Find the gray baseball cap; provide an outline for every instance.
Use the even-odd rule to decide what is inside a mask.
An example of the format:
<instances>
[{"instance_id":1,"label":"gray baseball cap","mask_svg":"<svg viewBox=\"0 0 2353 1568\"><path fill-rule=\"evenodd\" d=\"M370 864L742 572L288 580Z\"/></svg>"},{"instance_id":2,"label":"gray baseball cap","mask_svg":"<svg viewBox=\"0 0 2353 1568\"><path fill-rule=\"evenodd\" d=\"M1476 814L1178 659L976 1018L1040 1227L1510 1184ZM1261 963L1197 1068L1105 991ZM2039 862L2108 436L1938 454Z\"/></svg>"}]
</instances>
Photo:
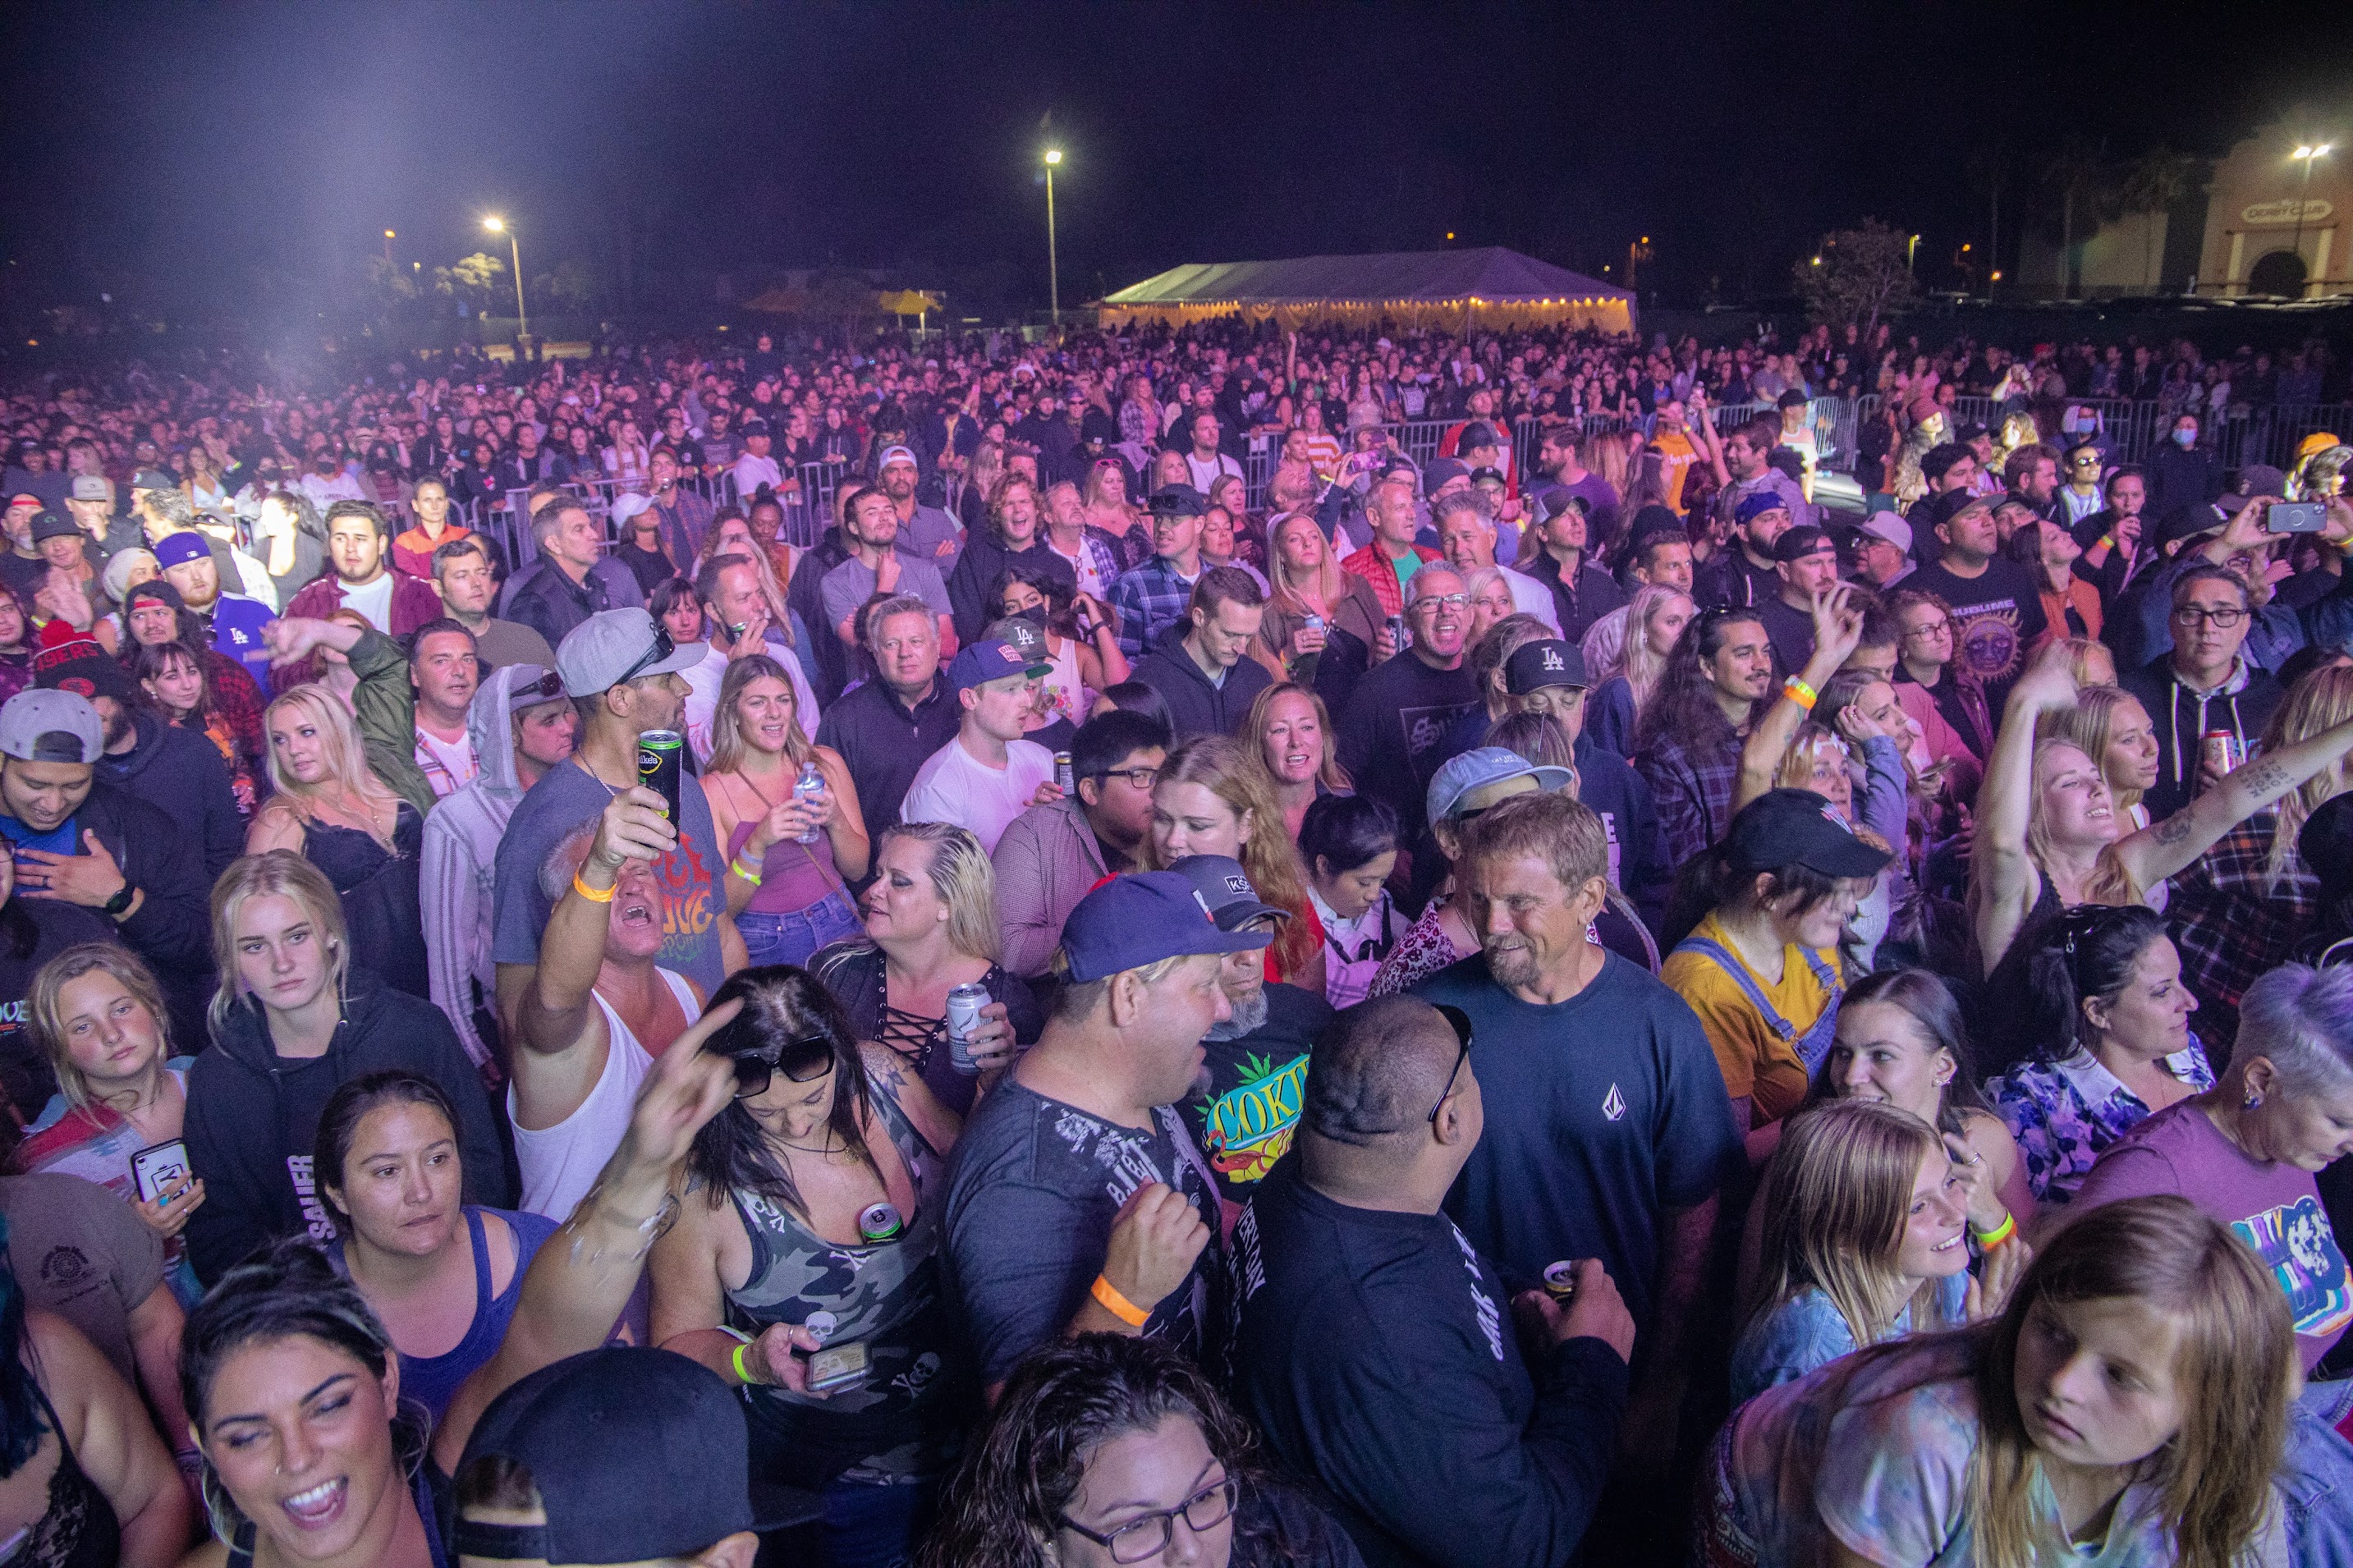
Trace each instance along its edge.
<instances>
[{"instance_id":1,"label":"gray baseball cap","mask_svg":"<svg viewBox=\"0 0 2353 1568\"><path fill-rule=\"evenodd\" d=\"M103 729L95 708L86 698L65 689L36 688L21 691L0 706L0 754L26 762L94 763L102 752Z\"/></svg>"},{"instance_id":2,"label":"gray baseball cap","mask_svg":"<svg viewBox=\"0 0 2353 1568\"><path fill-rule=\"evenodd\" d=\"M107 501L111 500L111 486L102 476L86 474L76 477L71 487L71 499L83 501Z\"/></svg>"},{"instance_id":3,"label":"gray baseball cap","mask_svg":"<svg viewBox=\"0 0 2353 1568\"><path fill-rule=\"evenodd\" d=\"M575 698L596 695L626 680L685 671L702 663L707 649L701 644L676 646L646 609L631 607L608 610L594 615L565 637L556 652L556 665L567 694Z\"/></svg>"},{"instance_id":4,"label":"gray baseball cap","mask_svg":"<svg viewBox=\"0 0 2353 1568\"><path fill-rule=\"evenodd\" d=\"M1428 820L1434 823L1451 816L1465 796L1479 789L1523 776L1535 778L1538 791L1550 793L1568 786L1574 776L1565 768L1530 763L1508 749L1482 746L1457 755L1440 765L1428 789L1426 800Z\"/></svg>"}]
</instances>

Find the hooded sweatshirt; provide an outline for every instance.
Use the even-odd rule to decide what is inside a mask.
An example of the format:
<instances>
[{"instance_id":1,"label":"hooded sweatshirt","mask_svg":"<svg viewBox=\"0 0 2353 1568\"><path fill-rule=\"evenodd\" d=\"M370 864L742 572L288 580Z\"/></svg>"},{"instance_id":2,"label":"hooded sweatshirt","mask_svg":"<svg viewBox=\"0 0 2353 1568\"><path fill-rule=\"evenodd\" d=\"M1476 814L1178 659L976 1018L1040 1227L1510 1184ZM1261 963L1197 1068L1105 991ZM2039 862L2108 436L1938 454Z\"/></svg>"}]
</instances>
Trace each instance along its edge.
<instances>
[{"instance_id":1,"label":"hooded sweatshirt","mask_svg":"<svg viewBox=\"0 0 2353 1568\"><path fill-rule=\"evenodd\" d=\"M137 736L130 752L104 755L96 765L96 777L163 810L198 849L208 879L215 879L243 853L245 829L221 755L202 731L166 724L152 713L133 712L131 717Z\"/></svg>"},{"instance_id":2,"label":"hooded sweatshirt","mask_svg":"<svg viewBox=\"0 0 2353 1568\"><path fill-rule=\"evenodd\" d=\"M2158 749L2158 782L2142 798L2151 822L2159 821L2186 805L2197 791L2203 737L2210 731L2227 731L2235 735L2241 758L2249 756L2283 694L2275 679L2239 656L2230 675L2214 691L2200 692L2183 683L2174 669L2170 654L2120 677L2118 685L2139 700L2149 716Z\"/></svg>"},{"instance_id":3,"label":"hooded sweatshirt","mask_svg":"<svg viewBox=\"0 0 2353 1568\"><path fill-rule=\"evenodd\" d=\"M1184 644L1190 623L1184 619L1163 631L1151 651L1134 664L1132 678L1151 687L1166 703L1176 740L1198 734L1235 734L1240 731L1259 693L1273 680L1259 662L1245 653L1225 673L1221 683L1214 685Z\"/></svg>"},{"instance_id":4,"label":"hooded sweatshirt","mask_svg":"<svg viewBox=\"0 0 2353 1568\"><path fill-rule=\"evenodd\" d=\"M421 903L432 999L448 1018L468 1055L480 1065L491 1058L476 1021L476 1010L495 1011L495 965L491 957L492 878L499 842L525 790L515 767L510 682L535 680L548 673L543 666L523 665L499 671L479 687L468 710L467 731L481 770L475 781L448 796L426 817L420 858Z\"/></svg>"},{"instance_id":5,"label":"hooded sweatshirt","mask_svg":"<svg viewBox=\"0 0 2353 1568\"><path fill-rule=\"evenodd\" d=\"M355 970L347 981L344 1016L322 1058L288 1058L278 1057L260 1005L243 997L214 1026L214 1048L202 1053L189 1071L184 1133L193 1171L206 1183L207 1195L185 1230L190 1258L200 1279L209 1285L263 1242L306 1234L323 1245L336 1234L314 1184L312 1152L321 1114L332 1092L348 1081L387 1068L407 1071L436 1083L457 1108L465 1203L498 1207L511 1206L506 1170L484 1087L448 1025L430 1004L386 988Z\"/></svg>"}]
</instances>

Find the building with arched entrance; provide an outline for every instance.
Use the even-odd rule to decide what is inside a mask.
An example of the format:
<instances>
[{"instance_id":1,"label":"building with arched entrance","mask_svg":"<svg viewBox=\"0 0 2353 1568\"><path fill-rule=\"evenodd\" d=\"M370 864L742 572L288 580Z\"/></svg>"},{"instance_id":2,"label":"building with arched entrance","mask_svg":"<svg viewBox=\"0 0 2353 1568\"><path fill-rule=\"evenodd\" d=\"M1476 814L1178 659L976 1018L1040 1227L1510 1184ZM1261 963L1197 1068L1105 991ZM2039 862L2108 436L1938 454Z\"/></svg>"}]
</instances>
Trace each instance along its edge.
<instances>
[{"instance_id":1,"label":"building with arched entrance","mask_svg":"<svg viewBox=\"0 0 2353 1568\"><path fill-rule=\"evenodd\" d=\"M2353 293L2353 245L2348 245L2346 226L2353 201L2353 115L2309 117L2266 126L2215 162L2207 195L2205 230L2196 278L2197 293L2231 298L2258 297L2314 298Z\"/></svg>"}]
</instances>

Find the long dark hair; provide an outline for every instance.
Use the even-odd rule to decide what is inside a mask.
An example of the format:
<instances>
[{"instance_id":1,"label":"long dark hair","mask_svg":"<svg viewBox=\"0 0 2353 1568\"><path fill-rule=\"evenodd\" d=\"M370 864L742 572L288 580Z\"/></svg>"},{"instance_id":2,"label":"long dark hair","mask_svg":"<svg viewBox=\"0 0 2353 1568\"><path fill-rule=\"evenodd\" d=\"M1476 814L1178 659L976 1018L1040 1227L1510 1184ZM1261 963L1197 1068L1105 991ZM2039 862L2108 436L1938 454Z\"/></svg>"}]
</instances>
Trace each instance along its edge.
<instances>
[{"instance_id":1,"label":"long dark hair","mask_svg":"<svg viewBox=\"0 0 2353 1568\"><path fill-rule=\"evenodd\" d=\"M780 1045L821 1036L832 1046L834 1084L827 1125L870 1169L875 1165L863 1133L871 1104L851 1019L829 991L805 970L793 965L770 965L742 971L727 979L711 999L710 1009L739 997L744 1004L739 1016L708 1040L704 1048L719 1054ZM688 1171L714 1208L726 1204L732 1192L750 1192L806 1217L806 1210L787 1165L770 1145L757 1121L739 1100L730 1103L696 1133L688 1158Z\"/></svg>"},{"instance_id":2,"label":"long dark hair","mask_svg":"<svg viewBox=\"0 0 2353 1568\"><path fill-rule=\"evenodd\" d=\"M348 1237L353 1231L349 1211L330 1192L345 1186L344 1168L359 1122L372 1110L386 1104L423 1105L440 1114L455 1137L459 1120L448 1095L438 1084L403 1069L385 1069L348 1081L333 1091L322 1111L315 1139L311 1169L315 1193L340 1233Z\"/></svg>"},{"instance_id":3,"label":"long dark hair","mask_svg":"<svg viewBox=\"0 0 2353 1568\"><path fill-rule=\"evenodd\" d=\"M1894 1006L1910 1017L1929 1039L1933 1048L1950 1056L1955 1065L1954 1076L1942 1091L1937 1121L1940 1131L1957 1135L1965 1133L1964 1110L1992 1114L1982 1093L1960 1005L1943 979L1928 969L1908 968L1877 972L1853 984L1841 1001L1842 1009L1873 1002ZM1800 1110L1841 1098L1829 1078L1827 1055L1822 1068L1816 1070Z\"/></svg>"},{"instance_id":4,"label":"long dark hair","mask_svg":"<svg viewBox=\"0 0 2353 1568\"><path fill-rule=\"evenodd\" d=\"M1094 1453L1105 1442L1132 1432L1149 1432L1171 1415L1195 1421L1211 1452L1246 1491L1255 1479L1251 1430L1191 1361L1158 1341L1092 1332L1043 1346L1024 1358L1007 1383L992 1415L949 1486L939 1521L915 1558L917 1568L1045 1568L1044 1544L1056 1533ZM1250 1561L1282 1561L1289 1558L1253 1556Z\"/></svg>"},{"instance_id":5,"label":"long dark hair","mask_svg":"<svg viewBox=\"0 0 2353 1568\"><path fill-rule=\"evenodd\" d=\"M1764 625L1752 609L1716 609L1699 613L1684 628L1666 659L1654 691L1638 721L1636 744L1641 750L1654 747L1665 739L1685 745L1729 737L1736 732L1715 700L1706 666L1728 640L1727 628L1734 624Z\"/></svg>"},{"instance_id":6,"label":"long dark hair","mask_svg":"<svg viewBox=\"0 0 2353 1568\"><path fill-rule=\"evenodd\" d=\"M0 1213L0 1477L11 1476L33 1458L49 1427L42 1413L40 1394L32 1371L26 1361L26 1302L7 1253L8 1227L5 1213Z\"/></svg>"}]
</instances>

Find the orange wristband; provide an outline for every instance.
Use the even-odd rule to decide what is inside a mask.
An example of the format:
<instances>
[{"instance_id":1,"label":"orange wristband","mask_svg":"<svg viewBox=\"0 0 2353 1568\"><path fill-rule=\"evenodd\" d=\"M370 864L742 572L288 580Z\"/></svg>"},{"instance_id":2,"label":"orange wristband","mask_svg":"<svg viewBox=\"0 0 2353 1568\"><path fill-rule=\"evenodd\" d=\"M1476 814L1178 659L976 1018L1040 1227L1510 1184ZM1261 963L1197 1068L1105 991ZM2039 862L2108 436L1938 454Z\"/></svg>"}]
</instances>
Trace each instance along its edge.
<instances>
[{"instance_id":1,"label":"orange wristband","mask_svg":"<svg viewBox=\"0 0 2353 1568\"><path fill-rule=\"evenodd\" d=\"M1131 1327L1141 1329L1146 1324L1150 1315L1148 1311L1136 1306L1113 1286L1103 1275L1098 1274L1091 1288L1091 1294L1107 1311Z\"/></svg>"}]
</instances>

